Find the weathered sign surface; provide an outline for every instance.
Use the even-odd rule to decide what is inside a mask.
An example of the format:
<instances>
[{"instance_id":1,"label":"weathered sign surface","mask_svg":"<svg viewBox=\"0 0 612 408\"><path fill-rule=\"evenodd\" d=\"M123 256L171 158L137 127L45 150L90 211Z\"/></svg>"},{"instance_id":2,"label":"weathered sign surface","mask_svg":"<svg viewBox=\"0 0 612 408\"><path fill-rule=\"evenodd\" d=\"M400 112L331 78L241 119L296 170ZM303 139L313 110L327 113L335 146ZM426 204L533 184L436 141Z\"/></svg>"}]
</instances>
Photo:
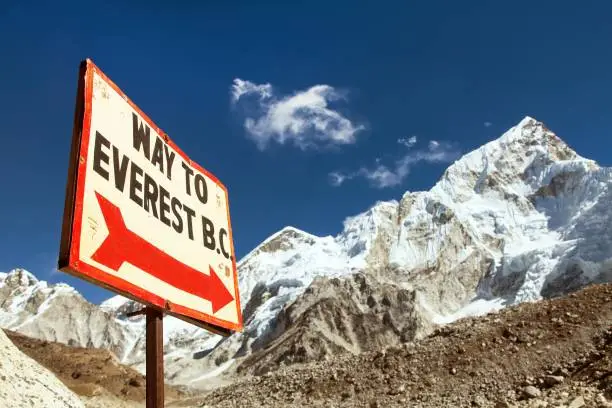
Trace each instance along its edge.
<instances>
[{"instance_id":1,"label":"weathered sign surface","mask_svg":"<svg viewBox=\"0 0 612 408\"><path fill-rule=\"evenodd\" d=\"M167 313L222 334L243 328L227 190L216 177L191 160L89 59L81 64L61 245L59 269L146 304L162 308Z\"/></svg>"}]
</instances>

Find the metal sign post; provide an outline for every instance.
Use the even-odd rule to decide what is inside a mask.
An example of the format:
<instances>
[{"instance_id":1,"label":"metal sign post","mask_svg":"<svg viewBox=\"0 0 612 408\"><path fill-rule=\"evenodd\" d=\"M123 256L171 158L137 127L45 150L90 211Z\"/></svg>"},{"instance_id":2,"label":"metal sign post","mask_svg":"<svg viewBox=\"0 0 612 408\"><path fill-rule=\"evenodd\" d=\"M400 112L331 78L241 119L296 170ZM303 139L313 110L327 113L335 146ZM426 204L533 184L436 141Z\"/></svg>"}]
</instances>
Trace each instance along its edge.
<instances>
[{"instance_id":1,"label":"metal sign post","mask_svg":"<svg viewBox=\"0 0 612 408\"><path fill-rule=\"evenodd\" d=\"M164 408L164 370L163 366L164 362L163 357L163 320L164 314L161 310L151 307L147 307L133 312L126 313L125 317L132 317L142 315L146 315L146 408Z\"/></svg>"},{"instance_id":2,"label":"metal sign post","mask_svg":"<svg viewBox=\"0 0 612 408\"><path fill-rule=\"evenodd\" d=\"M163 347L163 312L158 309L150 307L146 307L145 311L146 317L146 408L164 408L164 390Z\"/></svg>"}]
</instances>

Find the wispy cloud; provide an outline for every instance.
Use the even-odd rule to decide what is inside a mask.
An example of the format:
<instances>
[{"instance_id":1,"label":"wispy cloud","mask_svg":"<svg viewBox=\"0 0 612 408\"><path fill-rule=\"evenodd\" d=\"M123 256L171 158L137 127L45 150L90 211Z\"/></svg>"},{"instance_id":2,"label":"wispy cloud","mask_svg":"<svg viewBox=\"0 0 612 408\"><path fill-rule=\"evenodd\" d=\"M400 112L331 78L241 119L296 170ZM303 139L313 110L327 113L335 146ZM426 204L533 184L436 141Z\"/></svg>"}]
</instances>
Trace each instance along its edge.
<instances>
[{"instance_id":1,"label":"wispy cloud","mask_svg":"<svg viewBox=\"0 0 612 408\"><path fill-rule=\"evenodd\" d=\"M486 121L483 123L484 127L488 127L487 128L492 126L493 125L492 122Z\"/></svg>"},{"instance_id":2,"label":"wispy cloud","mask_svg":"<svg viewBox=\"0 0 612 408\"><path fill-rule=\"evenodd\" d=\"M330 173L330 181L332 185L339 186L348 180L361 177L366 179L374 188L385 188L394 187L400 185L410 173L411 169L416 165L423 162L428 163L441 163L450 162L459 157L460 151L454 147L451 143L432 140L428 144L428 148L419 150L411 150L393 163L393 165L388 165L380 164L378 160L376 165L372 167L362 167L356 171L345 173L337 171Z\"/></svg>"},{"instance_id":3,"label":"wispy cloud","mask_svg":"<svg viewBox=\"0 0 612 408\"><path fill-rule=\"evenodd\" d=\"M343 184L347 179L347 175L340 172L333 172L329 173L330 184L334 186L339 186Z\"/></svg>"},{"instance_id":4,"label":"wispy cloud","mask_svg":"<svg viewBox=\"0 0 612 408\"><path fill-rule=\"evenodd\" d=\"M409 148L410 148L416 144L417 142L417 136L414 135L409 138L404 137L397 140L397 143L401 144Z\"/></svg>"},{"instance_id":5,"label":"wispy cloud","mask_svg":"<svg viewBox=\"0 0 612 408\"><path fill-rule=\"evenodd\" d=\"M232 103L236 103L243 95L253 94L259 97L260 102L261 101L272 97L272 87L270 83L262 84L255 84L251 82L236 78L233 82L231 89L231 97Z\"/></svg>"},{"instance_id":6,"label":"wispy cloud","mask_svg":"<svg viewBox=\"0 0 612 408\"><path fill-rule=\"evenodd\" d=\"M301 149L333 145L343 145L355 143L357 133L365 128L364 126L356 124L339 112L331 108L329 104L346 100L345 94L328 85L316 85L304 90L285 96L277 96L271 84L256 84L236 77L230 91L232 104L242 106L246 115L244 126L249 137L263 150L273 142L281 144L291 143Z\"/></svg>"}]
</instances>

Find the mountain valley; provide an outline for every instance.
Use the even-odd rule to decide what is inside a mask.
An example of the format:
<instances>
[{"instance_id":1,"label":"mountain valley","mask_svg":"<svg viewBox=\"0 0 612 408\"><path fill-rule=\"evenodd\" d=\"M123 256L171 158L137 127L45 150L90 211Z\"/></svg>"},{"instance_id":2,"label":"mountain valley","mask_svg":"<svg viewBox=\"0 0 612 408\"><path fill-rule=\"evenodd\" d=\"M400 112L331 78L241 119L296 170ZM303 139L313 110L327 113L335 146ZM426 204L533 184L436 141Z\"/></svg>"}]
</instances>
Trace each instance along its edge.
<instances>
[{"instance_id":1,"label":"mountain valley","mask_svg":"<svg viewBox=\"0 0 612 408\"><path fill-rule=\"evenodd\" d=\"M225 385L204 400L184 395L185 401L216 406L237 406L239 400L259 407L268 396L281 406L323 406L332 399L337 406L370 406L377 389L386 389L379 407L410 402L423 407L452 402L467 407L480 394L484 407L499 403L528 404L534 400L508 394L562 367L577 385L584 371L571 364L580 360L593 361L590 352L602 354L601 373L611 372L608 326L612 323L610 285L612 272L612 170L579 155L542 123L528 116L501 136L456 160L429 191L407 192L397 201L378 202L363 213L347 218L337 236L319 237L289 226L266 239L238 262L240 298L244 316L244 331L224 338L169 316L164 319L165 378L170 387L203 393ZM17 335L76 347L108 350L108 358L132 370L130 376L144 373L144 317L125 317L142 306L118 295L95 306L67 284L48 284L22 268L0 274L0 327L16 333L9 336L18 344L28 343ZM604 380L588 381L593 400L602 388L602 398L610 398ZM70 378L56 370L56 375L70 387ZM471 379L477 379L483 390L473 389ZM553 350L566 350L562 362ZM456 343L466 344L460 353Z\"/></svg>"}]
</instances>

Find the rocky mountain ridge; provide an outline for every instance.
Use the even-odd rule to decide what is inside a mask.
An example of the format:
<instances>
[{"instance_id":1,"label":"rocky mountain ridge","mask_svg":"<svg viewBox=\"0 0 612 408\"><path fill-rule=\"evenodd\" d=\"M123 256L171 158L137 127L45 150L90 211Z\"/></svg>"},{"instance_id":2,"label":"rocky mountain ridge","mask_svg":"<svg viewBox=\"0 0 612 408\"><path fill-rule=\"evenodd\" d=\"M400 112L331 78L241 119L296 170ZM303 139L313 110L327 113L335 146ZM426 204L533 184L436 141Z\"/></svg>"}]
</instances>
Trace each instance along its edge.
<instances>
[{"instance_id":1,"label":"rocky mountain ridge","mask_svg":"<svg viewBox=\"0 0 612 408\"><path fill-rule=\"evenodd\" d=\"M136 333L130 325L126 324L87 301L80 293L70 286L62 283L52 284L39 280L31 273L22 269L17 269L7 273L0 274L0 327L10 329L31 337L61 342L65 344L109 349L120 358L124 358L130 353Z\"/></svg>"},{"instance_id":2,"label":"rocky mountain ridge","mask_svg":"<svg viewBox=\"0 0 612 408\"><path fill-rule=\"evenodd\" d=\"M612 170L580 156L545 126L529 116L498 138L456 160L429 192L407 192L399 201L379 202L362 214L347 218L338 236L318 237L291 227L280 230L240 260L238 265L241 302L245 319L245 331L224 339L172 318L165 319L167 377L173 382L199 386L235 372L261 373L289 363L324 359L332 353L366 351L369 337L376 346L398 344L427 334L435 324L451 322L462 316L486 313L509 305L560 295L593 283L612 281L612 212L609 208L612 180ZM39 282L30 285L31 275L15 272L0 278L0 325L32 336L82 345L92 344L113 349L122 361L142 370L144 361L143 317L127 319L122 315L138 306L122 297L113 297L99 306L84 306L89 315L78 314L83 299L64 286L56 288ZM51 331L51 319L59 309L67 316L60 333ZM90 315L95 319L81 322Z\"/></svg>"}]
</instances>

